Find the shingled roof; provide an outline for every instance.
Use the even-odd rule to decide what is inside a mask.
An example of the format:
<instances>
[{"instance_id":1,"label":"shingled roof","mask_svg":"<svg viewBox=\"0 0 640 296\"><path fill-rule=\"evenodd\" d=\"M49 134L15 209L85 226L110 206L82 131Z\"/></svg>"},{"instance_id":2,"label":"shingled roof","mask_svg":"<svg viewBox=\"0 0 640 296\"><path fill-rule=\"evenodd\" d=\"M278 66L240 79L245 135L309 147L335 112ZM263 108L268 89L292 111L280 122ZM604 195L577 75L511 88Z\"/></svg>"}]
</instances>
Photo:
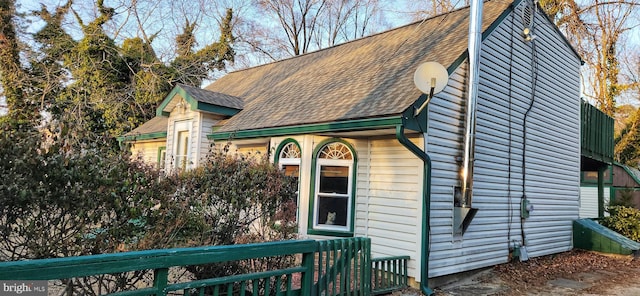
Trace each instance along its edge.
<instances>
[{"instance_id":1,"label":"shingled roof","mask_svg":"<svg viewBox=\"0 0 640 296\"><path fill-rule=\"evenodd\" d=\"M210 91L205 90L201 88L190 86L182 84L177 85L182 88L196 100L208 104L237 109L243 109L244 103L242 99L237 97L222 93Z\"/></svg>"},{"instance_id":2,"label":"shingled roof","mask_svg":"<svg viewBox=\"0 0 640 296\"><path fill-rule=\"evenodd\" d=\"M466 55L468 35L469 11L467 7L388 31L307 54L260 66L229 73L208 86L204 89L243 98L244 109L232 117L217 132L231 132L235 131L362 119L398 115L422 95L413 84L413 73L419 64L429 61L436 61L449 68ZM511 3L506 1L491 0L485 2L483 12L483 32L499 19Z\"/></svg>"},{"instance_id":3,"label":"shingled roof","mask_svg":"<svg viewBox=\"0 0 640 296\"><path fill-rule=\"evenodd\" d=\"M189 104L191 110L206 111L204 112L216 113L229 116L234 115L240 111L244 107L244 102L241 98L231 95L218 92L205 90L200 88L181 84L177 84L161 103L156 112L157 116L168 116L169 112L174 108L177 103L173 98L177 96L183 98L186 103Z\"/></svg>"},{"instance_id":4,"label":"shingled roof","mask_svg":"<svg viewBox=\"0 0 640 296\"><path fill-rule=\"evenodd\" d=\"M156 116L138 127L122 136L120 140L132 141L130 140L150 139L161 138L166 137L168 118L164 116Z\"/></svg>"}]
</instances>

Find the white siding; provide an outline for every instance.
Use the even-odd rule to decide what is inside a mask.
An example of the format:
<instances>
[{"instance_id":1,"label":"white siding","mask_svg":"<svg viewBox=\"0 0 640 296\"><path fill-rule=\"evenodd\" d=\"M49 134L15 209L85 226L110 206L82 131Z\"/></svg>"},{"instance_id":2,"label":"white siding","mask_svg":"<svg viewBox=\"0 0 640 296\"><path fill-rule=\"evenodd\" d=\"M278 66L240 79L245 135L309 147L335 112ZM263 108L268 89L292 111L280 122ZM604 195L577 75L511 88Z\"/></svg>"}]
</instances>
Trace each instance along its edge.
<instances>
[{"instance_id":1,"label":"white siding","mask_svg":"<svg viewBox=\"0 0 640 296\"><path fill-rule=\"evenodd\" d=\"M598 218L598 188L593 186L581 186L580 189L580 201L579 218ZM610 187L604 187L604 199L605 207L609 201L610 191Z\"/></svg>"},{"instance_id":2,"label":"white siding","mask_svg":"<svg viewBox=\"0 0 640 296\"><path fill-rule=\"evenodd\" d=\"M578 217L579 165L580 156L579 135L580 106L579 91L579 61L548 21L539 13L536 17L535 36L536 50L533 58L531 43L525 43L520 36L520 8L516 8L514 18L507 17L482 44L477 122L473 193L473 207L480 209L463 237L453 237L452 230L453 187L457 185L458 165L456 158L462 155L464 108L463 99L466 100L466 62L453 73L448 87L431 102L429 110L428 152L433 161L431 236L429 267L429 277L435 277L507 262L510 242L521 242L520 205L523 184L522 173L524 115L531 101L532 83L532 60L537 60L537 78L534 103L527 119L526 148L526 195L534 207L530 217L523 224L529 256L537 256L564 251L571 249L572 221ZM517 21L512 32L511 19Z\"/></svg>"},{"instance_id":3,"label":"white siding","mask_svg":"<svg viewBox=\"0 0 640 296\"><path fill-rule=\"evenodd\" d=\"M409 263L409 277L419 277L419 261L421 224L423 162L394 138L375 140L358 140L354 146L357 151L358 159L357 174L355 235L370 237L372 242L372 257L409 255L411 259ZM422 148L422 138L411 138L415 144Z\"/></svg>"},{"instance_id":4,"label":"white siding","mask_svg":"<svg viewBox=\"0 0 640 296\"><path fill-rule=\"evenodd\" d=\"M189 154L188 158L191 164L187 167L192 168L197 167L208 154L211 142L207 139L207 135L212 133L212 128L217 122L223 118L222 116L198 111L193 111L188 108L183 111L171 110L168 122L167 133L167 138L165 168L171 168L174 162L175 144L175 130L176 123L187 122L190 131L189 138ZM172 100L181 100L182 98L177 95Z\"/></svg>"},{"instance_id":5,"label":"white siding","mask_svg":"<svg viewBox=\"0 0 640 296\"><path fill-rule=\"evenodd\" d=\"M157 165L159 148L166 146L166 139L157 139L159 140L133 142L131 147L132 159L141 159L144 163L152 165Z\"/></svg>"},{"instance_id":6,"label":"white siding","mask_svg":"<svg viewBox=\"0 0 640 296\"><path fill-rule=\"evenodd\" d=\"M394 137L383 139L359 139L341 138L354 147L357 158L355 192L355 212L354 235L370 237L372 241L372 257L409 255L411 258L409 264L409 276L419 278L419 261L421 226L423 162L402 145ZM325 239L332 237L313 235L307 235L309 216L309 204L311 177L310 173L314 149L329 137L306 135L301 136L271 138L270 148L274 149L287 138L293 138L300 144L302 155L300 169L299 205L298 214L299 233L302 238ZM423 147L422 137L415 136L410 138L418 147Z\"/></svg>"},{"instance_id":7,"label":"white siding","mask_svg":"<svg viewBox=\"0 0 640 296\"><path fill-rule=\"evenodd\" d=\"M199 125L200 125L198 138L201 139L197 142L199 146L196 151L196 159L201 163L206 157L210 151L210 146L212 142L207 139L207 135L212 133L212 128L221 118L220 116L206 113L201 113Z\"/></svg>"}]
</instances>

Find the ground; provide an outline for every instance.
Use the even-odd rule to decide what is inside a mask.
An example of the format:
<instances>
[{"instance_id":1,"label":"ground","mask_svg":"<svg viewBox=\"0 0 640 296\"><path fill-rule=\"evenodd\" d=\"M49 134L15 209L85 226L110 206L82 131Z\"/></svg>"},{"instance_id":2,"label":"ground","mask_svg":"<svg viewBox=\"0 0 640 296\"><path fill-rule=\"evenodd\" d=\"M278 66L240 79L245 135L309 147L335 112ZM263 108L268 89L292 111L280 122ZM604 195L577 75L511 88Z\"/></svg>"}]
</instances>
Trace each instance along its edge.
<instances>
[{"instance_id":1,"label":"ground","mask_svg":"<svg viewBox=\"0 0 640 296\"><path fill-rule=\"evenodd\" d=\"M640 295L640 259L629 256L617 256L579 250L574 250L568 252L547 256L532 258L526 262L513 262L496 266L490 269L480 271L471 277L434 290L437 296L460 296L493 295L497 296L514 295L613 295L617 296L628 295ZM406 290L392 294L393 296L422 295L414 290Z\"/></svg>"}]
</instances>

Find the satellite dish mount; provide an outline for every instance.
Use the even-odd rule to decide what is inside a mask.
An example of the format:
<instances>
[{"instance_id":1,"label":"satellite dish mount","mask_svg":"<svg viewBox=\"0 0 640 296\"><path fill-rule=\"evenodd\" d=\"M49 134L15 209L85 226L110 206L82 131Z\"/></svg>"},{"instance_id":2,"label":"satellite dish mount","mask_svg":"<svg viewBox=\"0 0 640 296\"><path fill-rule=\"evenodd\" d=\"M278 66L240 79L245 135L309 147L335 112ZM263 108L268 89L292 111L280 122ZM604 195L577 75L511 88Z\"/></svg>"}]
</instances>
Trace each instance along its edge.
<instances>
[{"instance_id":1,"label":"satellite dish mount","mask_svg":"<svg viewBox=\"0 0 640 296\"><path fill-rule=\"evenodd\" d=\"M419 65L414 74L414 84L420 91L427 95L425 102L420 107L415 109L414 117L418 116L428 104L434 95L438 93L444 89L448 83L448 72L446 68L437 62L427 62Z\"/></svg>"}]
</instances>

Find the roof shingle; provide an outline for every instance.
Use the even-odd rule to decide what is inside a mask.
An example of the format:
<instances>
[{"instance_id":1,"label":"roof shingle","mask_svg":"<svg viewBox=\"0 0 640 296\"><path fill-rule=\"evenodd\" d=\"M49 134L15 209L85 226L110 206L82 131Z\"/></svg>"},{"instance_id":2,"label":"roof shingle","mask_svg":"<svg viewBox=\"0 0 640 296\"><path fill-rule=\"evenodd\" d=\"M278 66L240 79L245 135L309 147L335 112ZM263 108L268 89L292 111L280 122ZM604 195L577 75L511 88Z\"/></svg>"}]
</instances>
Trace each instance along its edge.
<instances>
[{"instance_id":1,"label":"roof shingle","mask_svg":"<svg viewBox=\"0 0 640 296\"><path fill-rule=\"evenodd\" d=\"M449 67L466 52L467 46L469 8L464 8L449 13L336 46L280 61L227 74L205 88L207 90L226 94L244 99L244 108L225 123L218 132L234 131L369 118L400 114L422 94L413 86L413 73L419 64L429 61L435 61ZM493 0L484 2L483 32L512 4L506 1Z\"/></svg>"}]
</instances>

